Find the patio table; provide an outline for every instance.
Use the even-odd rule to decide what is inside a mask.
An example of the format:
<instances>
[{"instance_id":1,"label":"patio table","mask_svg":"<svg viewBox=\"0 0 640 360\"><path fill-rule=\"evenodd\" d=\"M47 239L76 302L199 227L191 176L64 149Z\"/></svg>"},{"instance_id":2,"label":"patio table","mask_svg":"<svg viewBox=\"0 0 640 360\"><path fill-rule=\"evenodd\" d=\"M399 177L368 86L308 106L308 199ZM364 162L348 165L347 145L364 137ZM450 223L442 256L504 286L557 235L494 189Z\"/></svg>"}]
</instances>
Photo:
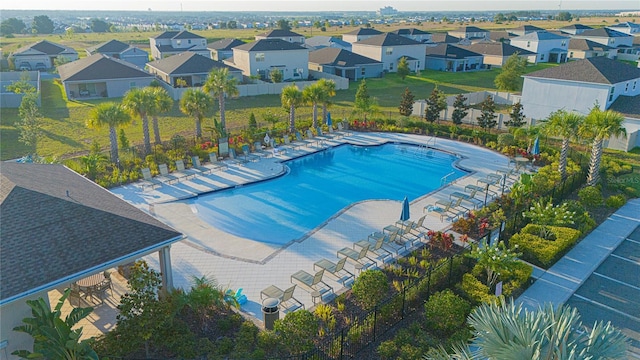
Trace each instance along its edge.
<instances>
[{"instance_id":1,"label":"patio table","mask_svg":"<svg viewBox=\"0 0 640 360\"><path fill-rule=\"evenodd\" d=\"M85 298L90 296L93 298L94 293L97 289L99 285L103 283L106 279L103 273L98 273L77 281L76 283L80 289L85 295Z\"/></svg>"}]
</instances>

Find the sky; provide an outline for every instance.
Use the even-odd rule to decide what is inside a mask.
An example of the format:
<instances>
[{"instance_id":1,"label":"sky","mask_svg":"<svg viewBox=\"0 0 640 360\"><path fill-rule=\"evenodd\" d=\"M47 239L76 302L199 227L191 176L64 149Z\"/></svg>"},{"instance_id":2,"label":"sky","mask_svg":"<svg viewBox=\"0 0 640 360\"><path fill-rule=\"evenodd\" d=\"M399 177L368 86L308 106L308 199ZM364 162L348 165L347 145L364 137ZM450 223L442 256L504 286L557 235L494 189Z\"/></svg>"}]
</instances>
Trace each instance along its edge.
<instances>
[{"instance_id":1,"label":"sky","mask_svg":"<svg viewBox=\"0 0 640 360\"><path fill-rule=\"evenodd\" d=\"M374 11L381 7L391 6L400 11L449 11L469 10L473 11L504 10L619 10L640 10L640 0L601 0L597 1L587 0L556 0L552 1L510 0L419 0L414 1L396 0L379 1L375 0L291 0L284 1L272 0L221 0L104 0L100 1L74 0L30 0L28 1L3 1L0 9L51 10L120 10L189 11Z\"/></svg>"}]
</instances>

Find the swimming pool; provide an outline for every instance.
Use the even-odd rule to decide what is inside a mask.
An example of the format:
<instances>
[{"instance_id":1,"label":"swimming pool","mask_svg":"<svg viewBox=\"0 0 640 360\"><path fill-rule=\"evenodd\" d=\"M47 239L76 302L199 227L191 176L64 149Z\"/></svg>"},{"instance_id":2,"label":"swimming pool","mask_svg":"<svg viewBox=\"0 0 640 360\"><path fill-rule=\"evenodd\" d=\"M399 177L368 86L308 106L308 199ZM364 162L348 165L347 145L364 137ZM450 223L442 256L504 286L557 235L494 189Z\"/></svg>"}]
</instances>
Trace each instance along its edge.
<instances>
[{"instance_id":1,"label":"swimming pool","mask_svg":"<svg viewBox=\"0 0 640 360\"><path fill-rule=\"evenodd\" d=\"M387 144L379 146L342 145L286 162L289 172L285 175L274 179L213 193L182 201L189 204L198 217L217 228L240 237L273 244L284 244L301 237L347 206L365 200L381 199L402 200L406 195L411 201L440 187L443 176L448 175L449 181L464 176L466 172L454 166L455 156L437 151L404 144ZM398 205L398 217L401 210Z\"/></svg>"}]
</instances>

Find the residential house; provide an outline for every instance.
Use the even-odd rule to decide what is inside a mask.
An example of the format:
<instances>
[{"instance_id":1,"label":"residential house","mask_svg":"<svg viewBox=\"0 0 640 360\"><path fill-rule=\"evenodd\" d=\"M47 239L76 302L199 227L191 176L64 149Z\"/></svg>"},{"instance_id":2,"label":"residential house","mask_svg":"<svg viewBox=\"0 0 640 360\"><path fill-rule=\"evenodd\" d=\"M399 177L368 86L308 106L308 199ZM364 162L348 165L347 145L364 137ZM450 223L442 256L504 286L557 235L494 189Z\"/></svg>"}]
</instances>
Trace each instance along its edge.
<instances>
[{"instance_id":1,"label":"residential house","mask_svg":"<svg viewBox=\"0 0 640 360\"><path fill-rule=\"evenodd\" d=\"M210 52L210 58L216 61L221 61L228 58L233 56L233 48L246 43L238 39L232 38L228 38L226 39L222 39L212 43L207 46Z\"/></svg>"},{"instance_id":2,"label":"residential house","mask_svg":"<svg viewBox=\"0 0 640 360\"><path fill-rule=\"evenodd\" d=\"M640 56L640 47L633 44L634 36L629 35L609 28L602 28L598 29L588 30L574 36L575 39L585 39L616 49L613 50L615 58L622 60L637 61Z\"/></svg>"},{"instance_id":3,"label":"residential house","mask_svg":"<svg viewBox=\"0 0 640 360\"><path fill-rule=\"evenodd\" d=\"M240 84L243 79L242 71L218 61L213 60L207 57L191 52L185 52L163 59L154 61L147 64L147 70L152 74L173 87L199 87L203 85L207 78L210 71L216 68L227 68L230 76L235 77Z\"/></svg>"},{"instance_id":4,"label":"residential house","mask_svg":"<svg viewBox=\"0 0 640 360\"><path fill-rule=\"evenodd\" d=\"M457 37L450 35L446 33L433 33L431 37L431 42L426 45L430 46L434 46L438 44L466 45L470 45L472 43L469 39Z\"/></svg>"},{"instance_id":5,"label":"residential house","mask_svg":"<svg viewBox=\"0 0 640 360\"><path fill-rule=\"evenodd\" d=\"M117 40L111 40L87 49L86 50L87 55L90 56L98 53L102 54L131 63L142 69L143 69L149 60L149 53L141 49Z\"/></svg>"},{"instance_id":6,"label":"residential house","mask_svg":"<svg viewBox=\"0 0 640 360\"><path fill-rule=\"evenodd\" d=\"M289 30L275 29L255 36L255 40L272 39L282 39L282 40L294 43L303 44L305 43L305 38L304 36Z\"/></svg>"},{"instance_id":7,"label":"residential house","mask_svg":"<svg viewBox=\"0 0 640 360\"><path fill-rule=\"evenodd\" d=\"M604 110L611 109L614 103L618 104L612 108L632 107L640 101L640 69L622 62L604 57L594 57L575 61L538 71L525 75L521 101L525 117L535 120L545 119L553 112L561 109L587 114L596 103ZM620 149L627 150L639 145L637 141L637 130L632 123L625 123L625 127L629 136L626 140L616 139L608 145Z\"/></svg>"},{"instance_id":8,"label":"residential house","mask_svg":"<svg viewBox=\"0 0 640 360\"><path fill-rule=\"evenodd\" d=\"M460 72L478 70L483 67L483 55L451 44L438 44L436 47L426 47L426 55L425 66L429 69L441 71Z\"/></svg>"},{"instance_id":9,"label":"residential house","mask_svg":"<svg viewBox=\"0 0 640 360\"><path fill-rule=\"evenodd\" d=\"M72 170L63 165L4 162L0 168L0 221L2 228L0 235L0 250L2 254L0 290L0 338L2 359L19 359L9 354L17 350L32 349L33 343L32 337L24 333L13 331L14 327L23 325L22 320L33 315L26 301L41 298L49 304L48 291L62 290L79 280L102 271L130 263L149 254L158 253L164 289L172 289L170 250L171 244L183 239L183 235Z\"/></svg>"},{"instance_id":10,"label":"residential house","mask_svg":"<svg viewBox=\"0 0 640 360\"><path fill-rule=\"evenodd\" d=\"M563 63L567 61L568 47L569 37L562 36L547 32L535 32L522 36L516 37L511 39L510 44L516 47L529 51L534 52L538 54L537 62L542 62Z\"/></svg>"},{"instance_id":11,"label":"residential house","mask_svg":"<svg viewBox=\"0 0 640 360\"><path fill-rule=\"evenodd\" d=\"M66 94L69 99L80 98L89 98L102 97L106 98L121 97L131 88L140 88L149 86L155 77L130 63L101 54L95 54L67 64L61 65L58 69Z\"/></svg>"},{"instance_id":12,"label":"residential house","mask_svg":"<svg viewBox=\"0 0 640 360\"><path fill-rule=\"evenodd\" d=\"M581 24L572 24L558 29L560 32L571 35L576 35L581 33L587 30L589 30L593 29L592 27Z\"/></svg>"},{"instance_id":13,"label":"residential house","mask_svg":"<svg viewBox=\"0 0 640 360\"><path fill-rule=\"evenodd\" d=\"M490 40L490 31L482 29L475 26L464 26L454 30L448 31L448 34L455 37L471 40L471 41L476 40L482 39L486 40Z\"/></svg>"},{"instance_id":14,"label":"residential house","mask_svg":"<svg viewBox=\"0 0 640 360\"><path fill-rule=\"evenodd\" d=\"M640 25L632 22L622 22L624 23L620 23L609 26L607 28L617 31L625 33L629 35L636 36L640 36Z\"/></svg>"},{"instance_id":15,"label":"residential house","mask_svg":"<svg viewBox=\"0 0 640 360\"><path fill-rule=\"evenodd\" d=\"M209 51L207 48L207 43L205 38L185 30L180 31L166 31L159 35L150 39L150 47L153 58L157 60L186 51L192 51L204 56L209 56Z\"/></svg>"},{"instance_id":16,"label":"residential house","mask_svg":"<svg viewBox=\"0 0 640 360\"><path fill-rule=\"evenodd\" d=\"M332 48L336 48L351 51L352 47L351 43L345 41L335 37L327 36L314 36L305 40L305 46L311 50L311 51L329 47Z\"/></svg>"},{"instance_id":17,"label":"residential house","mask_svg":"<svg viewBox=\"0 0 640 360\"><path fill-rule=\"evenodd\" d=\"M526 59L529 64L536 64L537 54L533 52L518 48L509 44L500 42L494 42L490 43L478 43L460 47L471 51L475 53L483 55L483 64L488 67L495 66L502 67L509 57L517 53L519 57Z\"/></svg>"},{"instance_id":18,"label":"residential house","mask_svg":"<svg viewBox=\"0 0 640 360\"><path fill-rule=\"evenodd\" d=\"M66 62L78 60L78 53L74 49L45 40L43 40L36 43L20 48L9 56L14 65L16 70L48 70L54 68L56 58L64 59Z\"/></svg>"},{"instance_id":19,"label":"residential house","mask_svg":"<svg viewBox=\"0 0 640 360\"><path fill-rule=\"evenodd\" d=\"M612 59L616 56L618 50L602 44L586 39L570 39L568 51L569 51L569 59L583 59L602 56L608 57Z\"/></svg>"},{"instance_id":20,"label":"residential house","mask_svg":"<svg viewBox=\"0 0 640 360\"><path fill-rule=\"evenodd\" d=\"M510 39L515 37L517 36L507 31L491 31L489 35L490 40L494 42L499 42L510 43Z\"/></svg>"},{"instance_id":21,"label":"residential house","mask_svg":"<svg viewBox=\"0 0 640 360\"><path fill-rule=\"evenodd\" d=\"M522 26L506 30L515 36L523 36L534 32L545 31L547 30L531 25L522 25Z\"/></svg>"},{"instance_id":22,"label":"residential house","mask_svg":"<svg viewBox=\"0 0 640 360\"><path fill-rule=\"evenodd\" d=\"M372 28L360 28L347 33L342 35L342 40L352 44L375 36L383 34L384 33L380 31Z\"/></svg>"},{"instance_id":23,"label":"residential house","mask_svg":"<svg viewBox=\"0 0 640 360\"><path fill-rule=\"evenodd\" d=\"M378 77L382 76L384 67L382 62L342 49L326 47L321 49L313 51L309 53L309 69L323 72L347 78L353 81L356 81L365 78Z\"/></svg>"},{"instance_id":24,"label":"residential house","mask_svg":"<svg viewBox=\"0 0 640 360\"><path fill-rule=\"evenodd\" d=\"M308 68L309 50L298 43L294 43L280 39L275 38L273 39L264 39L238 46L233 48L233 57L224 60L225 64L241 69L244 76L258 76L262 79L268 79L271 71L278 70L282 72L283 76L283 80L306 80L309 75Z\"/></svg>"},{"instance_id":25,"label":"residential house","mask_svg":"<svg viewBox=\"0 0 640 360\"><path fill-rule=\"evenodd\" d=\"M416 41L426 43L431 41L432 34L428 32L414 28L402 28L404 29L399 29L392 32L398 35L403 36Z\"/></svg>"},{"instance_id":26,"label":"residential house","mask_svg":"<svg viewBox=\"0 0 640 360\"><path fill-rule=\"evenodd\" d=\"M392 33L384 33L352 44L352 51L357 54L382 62L385 71L392 72L396 72L398 63L403 56L407 61L411 71L417 71L425 69L425 52L427 46L423 43Z\"/></svg>"}]
</instances>

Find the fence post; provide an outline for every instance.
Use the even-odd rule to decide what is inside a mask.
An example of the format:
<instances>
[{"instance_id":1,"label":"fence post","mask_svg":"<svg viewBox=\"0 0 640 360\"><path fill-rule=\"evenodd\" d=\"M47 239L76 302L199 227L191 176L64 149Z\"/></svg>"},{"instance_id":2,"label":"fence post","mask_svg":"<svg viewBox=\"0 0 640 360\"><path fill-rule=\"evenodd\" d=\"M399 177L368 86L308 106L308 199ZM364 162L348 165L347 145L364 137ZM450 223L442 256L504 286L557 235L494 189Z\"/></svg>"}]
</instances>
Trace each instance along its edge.
<instances>
[{"instance_id":1,"label":"fence post","mask_svg":"<svg viewBox=\"0 0 640 360\"><path fill-rule=\"evenodd\" d=\"M377 304L374 308L373 333L373 342L377 341L376 340L377 319L378 310L378 306Z\"/></svg>"},{"instance_id":2,"label":"fence post","mask_svg":"<svg viewBox=\"0 0 640 360\"><path fill-rule=\"evenodd\" d=\"M430 296L430 288L431 278L433 266L431 265L429 265L428 275L427 290L427 295L426 299L428 300Z\"/></svg>"},{"instance_id":3,"label":"fence post","mask_svg":"<svg viewBox=\"0 0 640 360\"><path fill-rule=\"evenodd\" d=\"M343 359L344 345L344 328L345 330L344 326L341 330L340 350L340 355L339 359L341 360Z\"/></svg>"},{"instance_id":4,"label":"fence post","mask_svg":"<svg viewBox=\"0 0 640 360\"><path fill-rule=\"evenodd\" d=\"M451 286L451 282L453 266L453 257L449 257L450 266L449 267L449 271L448 284L449 288Z\"/></svg>"},{"instance_id":5,"label":"fence post","mask_svg":"<svg viewBox=\"0 0 640 360\"><path fill-rule=\"evenodd\" d=\"M407 287L403 286L402 300L401 315L401 320L405 319L404 318L405 312L406 294L406 288Z\"/></svg>"}]
</instances>

